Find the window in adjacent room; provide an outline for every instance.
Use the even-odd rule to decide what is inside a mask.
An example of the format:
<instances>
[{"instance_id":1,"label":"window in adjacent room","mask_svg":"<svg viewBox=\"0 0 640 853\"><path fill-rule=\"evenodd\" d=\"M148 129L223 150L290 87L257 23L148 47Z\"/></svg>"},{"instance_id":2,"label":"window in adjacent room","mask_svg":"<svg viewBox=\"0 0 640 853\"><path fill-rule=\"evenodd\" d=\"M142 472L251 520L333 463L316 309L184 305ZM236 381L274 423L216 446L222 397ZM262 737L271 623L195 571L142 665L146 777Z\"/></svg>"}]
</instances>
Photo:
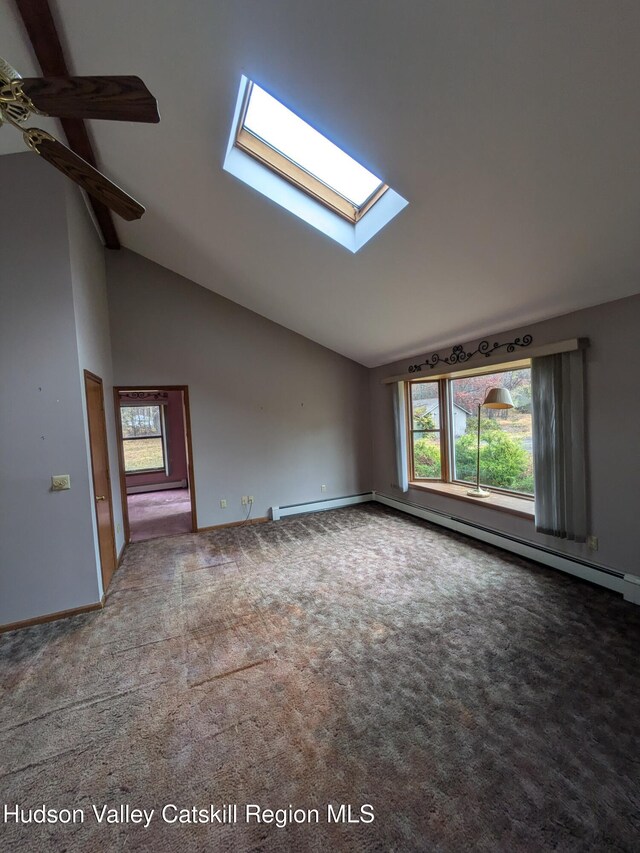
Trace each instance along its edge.
<instances>
[{"instance_id":1,"label":"window in adjacent room","mask_svg":"<svg viewBox=\"0 0 640 853\"><path fill-rule=\"evenodd\" d=\"M121 415L125 468L127 474L165 470L165 453L162 406L153 405L151 406L121 406Z\"/></svg>"},{"instance_id":2,"label":"window in adjacent room","mask_svg":"<svg viewBox=\"0 0 640 853\"><path fill-rule=\"evenodd\" d=\"M411 439L410 478L415 482L434 480L471 485L475 483L476 468L478 409L490 387L507 387L515 407L508 410L481 409L480 476L482 486L526 497L534 497L533 473L531 393L531 370L528 362L526 366L480 371L466 371L437 380L414 380L407 383Z\"/></svg>"}]
</instances>

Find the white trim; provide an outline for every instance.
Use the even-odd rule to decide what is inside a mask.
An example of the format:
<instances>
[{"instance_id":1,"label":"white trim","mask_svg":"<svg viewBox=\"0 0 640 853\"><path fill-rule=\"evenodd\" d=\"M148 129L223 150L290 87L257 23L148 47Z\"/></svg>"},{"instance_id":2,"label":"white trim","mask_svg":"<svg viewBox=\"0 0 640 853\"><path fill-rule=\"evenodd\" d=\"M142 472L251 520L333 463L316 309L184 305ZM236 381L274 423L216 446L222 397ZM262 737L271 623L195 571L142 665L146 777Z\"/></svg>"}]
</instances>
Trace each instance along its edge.
<instances>
[{"instance_id":1,"label":"white trim","mask_svg":"<svg viewBox=\"0 0 640 853\"><path fill-rule=\"evenodd\" d=\"M624 595L626 600L640 603L640 579L632 575L618 576L591 566L536 547L525 543L467 523L449 516L431 511L417 505L391 498L374 492L374 500L388 506L472 537L546 565L607 588Z\"/></svg>"},{"instance_id":2,"label":"white trim","mask_svg":"<svg viewBox=\"0 0 640 853\"><path fill-rule=\"evenodd\" d=\"M371 501L375 498L373 491L361 494L315 502L279 507L274 505L271 509L272 520L277 521L284 517L298 514L322 511L339 508Z\"/></svg>"}]
</instances>

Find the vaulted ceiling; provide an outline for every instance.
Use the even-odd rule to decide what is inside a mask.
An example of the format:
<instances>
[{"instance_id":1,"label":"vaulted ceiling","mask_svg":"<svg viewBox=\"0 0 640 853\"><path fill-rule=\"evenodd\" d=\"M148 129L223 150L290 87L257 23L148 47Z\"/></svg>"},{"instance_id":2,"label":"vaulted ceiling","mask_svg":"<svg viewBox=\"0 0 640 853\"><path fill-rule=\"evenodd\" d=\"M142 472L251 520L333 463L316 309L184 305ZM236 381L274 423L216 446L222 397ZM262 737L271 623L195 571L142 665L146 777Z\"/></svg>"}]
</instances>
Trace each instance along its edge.
<instances>
[{"instance_id":1,"label":"vaulted ceiling","mask_svg":"<svg viewBox=\"0 0 640 853\"><path fill-rule=\"evenodd\" d=\"M148 207L141 222L116 221L121 244L291 329L369 366L421 351L489 334L640 291L640 4L632 0L437 0L181 0L50 0L72 74L139 74L159 101L160 125L88 122L102 170ZM261 83L409 200L409 206L355 256L221 170L240 77L243 73ZM0 7L0 54L26 77L40 73L12 0ZM0 154L24 149L18 133L0 128ZM53 119L36 123L57 132Z\"/></svg>"}]
</instances>

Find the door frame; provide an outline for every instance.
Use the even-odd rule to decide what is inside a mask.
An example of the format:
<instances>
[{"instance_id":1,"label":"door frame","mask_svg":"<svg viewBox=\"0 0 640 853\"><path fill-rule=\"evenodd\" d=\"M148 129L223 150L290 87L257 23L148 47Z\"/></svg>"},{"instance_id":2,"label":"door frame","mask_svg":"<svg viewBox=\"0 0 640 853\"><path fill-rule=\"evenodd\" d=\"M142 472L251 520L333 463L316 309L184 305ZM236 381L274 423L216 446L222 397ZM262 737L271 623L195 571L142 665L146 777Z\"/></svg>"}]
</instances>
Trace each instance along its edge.
<instances>
[{"instance_id":1,"label":"door frame","mask_svg":"<svg viewBox=\"0 0 640 853\"><path fill-rule=\"evenodd\" d=\"M89 438L89 457L90 461L93 493L93 508L96 521L96 534L98 538L98 551L100 558L100 566L103 591L103 595L106 594L107 588L104 569L100 552L99 537L99 526L98 509L96 501L96 487L93 460L92 447L95 436L92 432L89 414L87 387L87 379L96 382L100 387L102 402L102 414L105 442L105 447L107 463L107 497L109 501L114 565L114 574L118 567L118 560L115 531L112 493L108 441L108 435L106 423L106 413L104 405L104 386L103 379L85 368L83 372L85 397L85 408L87 416L87 426Z\"/></svg>"},{"instance_id":2,"label":"door frame","mask_svg":"<svg viewBox=\"0 0 640 853\"><path fill-rule=\"evenodd\" d=\"M151 383L143 385L122 385L113 387L117 442L118 446L118 461L125 540L126 545L130 542L130 527L128 510L122 428L120 413L120 399L119 395L121 391L144 391L148 390L167 391L181 391L183 395L184 423L188 462L189 489L190 493L191 508L192 532L198 532L197 517L194 472L188 385L159 385Z\"/></svg>"}]
</instances>

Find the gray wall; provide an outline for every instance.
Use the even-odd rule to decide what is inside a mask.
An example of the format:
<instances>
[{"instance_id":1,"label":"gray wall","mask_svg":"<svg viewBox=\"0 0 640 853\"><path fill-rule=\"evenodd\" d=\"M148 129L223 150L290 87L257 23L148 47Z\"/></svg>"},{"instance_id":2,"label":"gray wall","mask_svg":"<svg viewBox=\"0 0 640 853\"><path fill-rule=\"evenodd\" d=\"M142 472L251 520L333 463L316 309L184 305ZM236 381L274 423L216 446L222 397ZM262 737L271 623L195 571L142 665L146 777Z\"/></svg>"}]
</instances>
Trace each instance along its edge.
<instances>
[{"instance_id":1,"label":"gray wall","mask_svg":"<svg viewBox=\"0 0 640 853\"><path fill-rule=\"evenodd\" d=\"M0 157L3 210L2 237L5 248L0 265L0 522L0 625L93 603L100 599L99 575L92 529L93 508L83 422L83 406L75 322L66 209L65 179L43 161L29 153ZM53 474L70 474L72 488L68 491L50 492L50 479Z\"/></svg>"},{"instance_id":2,"label":"gray wall","mask_svg":"<svg viewBox=\"0 0 640 853\"><path fill-rule=\"evenodd\" d=\"M106 276L114 362L113 381L122 385L188 384L190 393L199 524L203 527L242 519L241 494L255 495L254 516L266 516L270 506L312 501L371 490L402 498L390 485L396 480L390 388L381 384L382 377L405 372L408 364L429 352L370 371L131 252L108 253ZM101 594L81 372L87 368L104 378L116 525L121 525L111 389L112 377L103 254L81 202L60 175L30 153L0 157L0 173L5 211L2 240L9 247L0 264L0 450L0 625L97 602ZM478 505L412 490L408 500L520 538L627 572L640 573L634 531L640 513L639 404L636 388L640 357L635 341L640 322L640 295L496 335L500 340L530 332L536 345L577 336L591 338L587 358L587 411L592 533L600 538L598 552L536 534L531 522ZM71 491L51 493L51 474L71 474Z\"/></svg>"},{"instance_id":3,"label":"gray wall","mask_svg":"<svg viewBox=\"0 0 640 853\"><path fill-rule=\"evenodd\" d=\"M432 354L425 352L371 371L371 420L373 432L374 489L382 494L401 499L497 530L558 551L633 574L640 574L640 550L636 537L640 508L640 400L637 389L640 372L640 350L636 344L640 324L640 299L638 295L492 336L489 341L506 341L526 333L533 334L533 346L576 337L589 337L590 346L586 354L586 394L591 515L590 532L599 538L599 551L591 553L586 547L535 533L534 523L487 507L413 489L404 495L390 484L396 482L391 387L381 384L382 378L406 373L409 365ZM452 341L451 345L465 342L473 350L478 341ZM448 347L437 350L442 354Z\"/></svg>"},{"instance_id":4,"label":"gray wall","mask_svg":"<svg viewBox=\"0 0 640 853\"><path fill-rule=\"evenodd\" d=\"M70 264L82 398L83 419L89 466L90 454L84 378L85 369L100 377L103 383L116 543L116 550L119 555L124 545L124 538L113 393L111 346L106 285L105 251L79 192L73 185L68 183L66 189ZM99 565L99 554L95 515L92 513L96 558Z\"/></svg>"},{"instance_id":5,"label":"gray wall","mask_svg":"<svg viewBox=\"0 0 640 853\"><path fill-rule=\"evenodd\" d=\"M124 251L107 255L108 286L115 385L147 385L185 384L189 386L198 522L201 527L241 520L245 514L240 502L241 495L254 495L253 517L267 516L270 507L352 494L371 489L368 370L133 253ZM227 499L227 509L220 509L220 499Z\"/></svg>"}]
</instances>

